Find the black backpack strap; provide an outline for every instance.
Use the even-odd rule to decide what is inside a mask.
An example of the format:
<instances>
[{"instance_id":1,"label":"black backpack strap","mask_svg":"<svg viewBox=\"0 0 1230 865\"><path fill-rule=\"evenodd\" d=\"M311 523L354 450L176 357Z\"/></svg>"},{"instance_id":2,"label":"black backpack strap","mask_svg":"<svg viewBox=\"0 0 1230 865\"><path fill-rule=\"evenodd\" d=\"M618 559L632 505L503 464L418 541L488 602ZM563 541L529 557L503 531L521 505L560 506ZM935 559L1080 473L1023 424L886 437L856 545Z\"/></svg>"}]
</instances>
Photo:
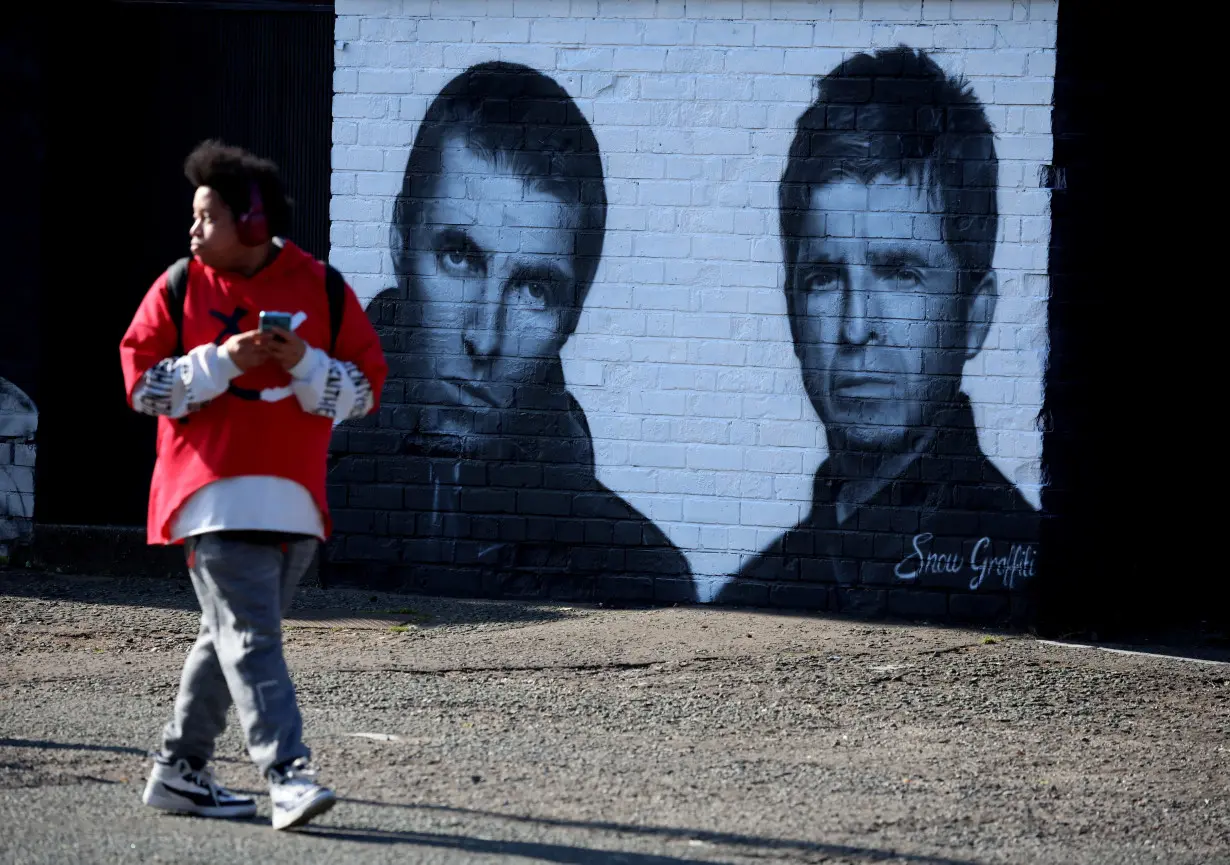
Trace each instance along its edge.
<instances>
[{"instance_id":1,"label":"black backpack strap","mask_svg":"<svg viewBox=\"0 0 1230 865\"><path fill-rule=\"evenodd\" d=\"M337 340L341 329L345 303L345 281L343 275L330 265L326 264L326 275L325 284L328 303L330 326L330 337L329 356L333 357L335 353Z\"/></svg>"},{"instance_id":2,"label":"black backpack strap","mask_svg":"<svg viewBox=\"0 0 1230 865\"><path fill-rule=\"evenodd\" d=\"M165 290L166 301L171 319L175 326L177 335L177 342L174 356L178 357L185 354L183 342L183 321L185 300L188 283L190 259L186 257L178 260L168 268Z\"/></svg>"},{"instance_id":3,"label":"black backpack strap","mask_svg":"<svg viewBox=\"0 0 1230 865\"><path fill-rule=\"evenodd\" d=\"M183 342L183 322L185 299L187 290L190 258L181 258L168 268L165 293L170 317L176 328L177 336L177 345L175 356L182 356L185 352ZM345 278L334 268L326 263L326 276L325 283L330 321L330 342L329 355L333 356L343 320L345 300Z\"/></svg>"}]
</instances>

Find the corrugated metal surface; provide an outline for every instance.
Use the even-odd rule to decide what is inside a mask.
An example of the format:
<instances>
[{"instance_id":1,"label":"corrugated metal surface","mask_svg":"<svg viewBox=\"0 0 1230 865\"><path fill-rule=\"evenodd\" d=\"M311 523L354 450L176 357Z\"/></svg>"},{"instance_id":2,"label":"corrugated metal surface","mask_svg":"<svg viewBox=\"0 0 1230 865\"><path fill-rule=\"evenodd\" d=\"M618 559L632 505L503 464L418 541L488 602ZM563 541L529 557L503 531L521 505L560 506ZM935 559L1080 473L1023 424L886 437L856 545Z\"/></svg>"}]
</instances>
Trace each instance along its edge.
<instances>
[{"instance_id":1,"label":"corrugated metal surface","mask_svg":"<svg viewBox=\"0 0 1230 865\"><path fill-rule=\"evenodd\" d=\"M148 480L154 456L152 423L126 408L116 355L117 343L151 282L175 259L187 254L192 192L181 170L188 151L203 138L218 137L277 161L295 203L290 237L319 258L328 255L334 15L327 4L277 4L258 11L220 3L129 3L113 1L74 5L72 14L59 13L57 4L40 4L35 27L44 80L47 153L38 207L43 253L37 267L41 345L37 370L41 388L36 521L92 525L139 525L144 523ZM81 357L100 366L93 386L65 389L63 383L79 378Z\"/></svg>"},{"instance_id":2,"label":"corrugated metal surface","mask_svg":"<svg viewBox=\"0 0 1230 865\"><path fill-rule=\"evenodd\" d=\"M276 161L296 205L290 236L320 258L328 252L333 47L333 15L308 12L243 11L158 7L138 7L143 13L157 15L165 68L183 64L177 51L191 46L187 54L205 62L179 70L175 84L189 92L189 106L169 88L164 88L160 109L168 133L164 151L181 159L191 146L205 137L218 137Z\"/></svg>"},{"instance_id":3,"label":"corrugated metal surface","mask_svg":"<svg viewBox=\"0 0 1230 865\"><path fill-rule=\"evenodd\" d=\"M130 5L162 5L233 11L246 11L250 10L267 11L302 11L333 12L335 3L313 0L115 0Z\"/></svg>"}]
</instances>

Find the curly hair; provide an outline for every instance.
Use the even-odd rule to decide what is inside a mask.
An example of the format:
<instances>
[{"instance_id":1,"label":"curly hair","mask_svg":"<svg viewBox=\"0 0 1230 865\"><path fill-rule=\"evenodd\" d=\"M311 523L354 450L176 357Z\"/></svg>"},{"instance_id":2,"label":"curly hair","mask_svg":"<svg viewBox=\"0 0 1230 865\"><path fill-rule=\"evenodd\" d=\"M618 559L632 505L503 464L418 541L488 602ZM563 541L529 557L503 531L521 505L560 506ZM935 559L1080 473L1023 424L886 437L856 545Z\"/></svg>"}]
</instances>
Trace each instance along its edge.
<instances>
[{"instance_id":1,"label":"curly hair","mask_svg":"<svg viewBox=\"0 0 1230 865\"><path fill-rule=\"evenodd\" d=\"M292 203L285 193L277 165L272 161L258 157L243 149L212 139L198 144L184 162L185 177L195 187L205 186L216 191L236 218L248 211L251 205L251 185L255 183L259 191L270 232L273 236L284 236L289 228Z\"/></svg>"}]
</instances>

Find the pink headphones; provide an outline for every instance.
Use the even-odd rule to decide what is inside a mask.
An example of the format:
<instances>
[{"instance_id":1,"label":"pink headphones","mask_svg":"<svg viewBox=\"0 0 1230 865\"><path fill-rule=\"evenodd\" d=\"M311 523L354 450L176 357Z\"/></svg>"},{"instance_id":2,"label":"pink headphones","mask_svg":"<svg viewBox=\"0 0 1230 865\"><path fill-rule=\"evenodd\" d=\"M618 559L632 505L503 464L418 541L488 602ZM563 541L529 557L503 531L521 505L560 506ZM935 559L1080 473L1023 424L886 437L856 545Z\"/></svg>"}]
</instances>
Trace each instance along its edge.
<instances>
[{"instance_id":1,"label":"pink headphones","mask_svg":"<svg viewBox=\"0 0 1230 865\"><path fill-rule=\"evenodd\" d=\"M257 183L253 180L250 185L250 199L248 211L237 218L236 224L237 236L242 244L249 247L260 246L271 239L268 226L268 221L263 208L263 203Z\"/></svg>"}]
</instances>

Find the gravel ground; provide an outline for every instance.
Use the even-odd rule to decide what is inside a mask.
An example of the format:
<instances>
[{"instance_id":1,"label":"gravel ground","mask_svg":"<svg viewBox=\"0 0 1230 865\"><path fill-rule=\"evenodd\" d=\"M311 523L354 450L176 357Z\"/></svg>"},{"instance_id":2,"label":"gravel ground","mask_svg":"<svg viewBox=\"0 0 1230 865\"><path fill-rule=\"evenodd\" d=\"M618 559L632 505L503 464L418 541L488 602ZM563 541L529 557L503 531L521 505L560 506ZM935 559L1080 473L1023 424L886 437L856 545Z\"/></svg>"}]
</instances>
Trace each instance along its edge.
<instances>
[{"instance_id":1,"label":"gravel ground","mask_svg":"<svg viewBox=\"0 0 1230 865\"><path fill-rule=\"evenodd\" d=\"M148 758L172 703L183 657L195 634L195 602L186 581L63 577L5 571L0 582L0 862L219 862L259 856L262 863L349 862L757 863L778 862L1039 863L1230 862L1230 666L1057 645L1011 634L745 611L689 608L627 610L442 599L305 588L297 599L285 640L315 758L343 801L302 833L272 833L265 797L256 821L222 822L159 815L139 804ZM262 786L232 725L220 747L219 775L232 786L260 793ZM343 624L306 620L330 612L349 617Z\"/></svg>"}]
</instances>

